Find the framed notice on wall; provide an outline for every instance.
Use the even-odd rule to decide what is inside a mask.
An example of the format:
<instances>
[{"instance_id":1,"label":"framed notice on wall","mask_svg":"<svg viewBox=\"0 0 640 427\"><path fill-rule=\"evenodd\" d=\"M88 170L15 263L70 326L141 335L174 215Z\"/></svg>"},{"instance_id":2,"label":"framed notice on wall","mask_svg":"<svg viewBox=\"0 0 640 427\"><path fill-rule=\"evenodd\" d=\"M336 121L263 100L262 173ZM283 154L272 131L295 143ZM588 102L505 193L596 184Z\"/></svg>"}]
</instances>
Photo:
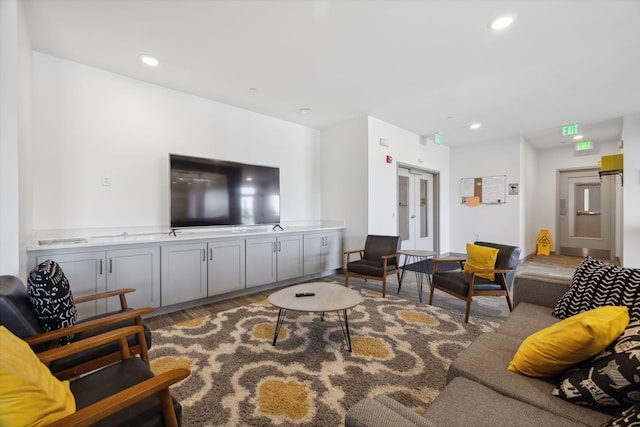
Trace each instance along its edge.
<instances>
[{"instance_id":1,"label":"framed notice on wall","mask_svg":"<svg viewBox=\"0 0 640 427\"><path fill-rule=\"evenodd\" d=\"M477 178L461 178L461 202L469 206L476 206L481 203L484 204L499 204L506 203L506 175L500 175Z\"/></svg>"}]
</instances>

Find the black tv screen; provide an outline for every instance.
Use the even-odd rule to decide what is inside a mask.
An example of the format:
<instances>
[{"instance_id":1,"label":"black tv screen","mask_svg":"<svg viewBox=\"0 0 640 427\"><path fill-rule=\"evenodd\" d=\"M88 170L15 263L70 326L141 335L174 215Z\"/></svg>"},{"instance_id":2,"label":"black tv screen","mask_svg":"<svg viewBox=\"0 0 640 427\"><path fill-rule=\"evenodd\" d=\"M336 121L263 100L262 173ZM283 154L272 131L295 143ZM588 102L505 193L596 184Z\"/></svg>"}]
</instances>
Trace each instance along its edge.
<instances>
[{"instance_id":1,"label":"black tv screen","mask_svg":"<svg viewBox=\"0 0 640 427\"><path fill-rule=\"evenodd\" d=\"M171 228L190 227L278 224L280 219L279 168L239 163L227 161L170 154L170 172Z\"/></svg>"}]
</instances>

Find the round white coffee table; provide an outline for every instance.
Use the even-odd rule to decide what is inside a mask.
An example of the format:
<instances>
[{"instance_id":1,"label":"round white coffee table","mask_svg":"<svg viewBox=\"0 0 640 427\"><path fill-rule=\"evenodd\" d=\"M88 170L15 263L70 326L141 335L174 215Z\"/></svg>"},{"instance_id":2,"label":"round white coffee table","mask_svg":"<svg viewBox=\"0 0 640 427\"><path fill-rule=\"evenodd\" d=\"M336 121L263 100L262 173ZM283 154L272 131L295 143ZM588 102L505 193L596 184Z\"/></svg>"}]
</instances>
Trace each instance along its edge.
<instances>
[{"instance_id":1,"label":"round white coffee table","mask_svg":"<svg viewBox=\"0 0 640 427\"><path fill-rule=\"evenodd\" d=\"M347 310L363 302L359 293L342 285L323 282L311 282L285 288L273 293L268 297L268 301L279 310L273 342L274 347L283 323L287 310L306 312L320 312L323 321L325 312L337 312L340 324L350 352L352 349L348 321ZM298 294L314 294L307 296L295 296Z\"/></svg>"}]
</instances>

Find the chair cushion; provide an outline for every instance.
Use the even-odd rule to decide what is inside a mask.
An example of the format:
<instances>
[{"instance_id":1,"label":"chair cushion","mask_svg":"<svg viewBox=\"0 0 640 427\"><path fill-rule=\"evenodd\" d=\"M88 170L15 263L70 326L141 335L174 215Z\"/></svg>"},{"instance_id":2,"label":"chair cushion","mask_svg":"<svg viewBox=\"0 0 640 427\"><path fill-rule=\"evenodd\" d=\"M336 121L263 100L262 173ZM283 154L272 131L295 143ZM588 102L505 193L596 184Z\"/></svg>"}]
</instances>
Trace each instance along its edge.
<instances>
[{"instance_id":1,"label":"chair cushion","mask_svg":"<svg viewBox=\"0 0 640 427\"><path fill-rule=\"evenodd\" d=\"M134 357L116 364L109 366L91 374L80 378L71 382L71 389L76 397L76 405L79 410L147 379L152 378L153 374L140 358ZM127 425L139 427L164 426L161 407L161 403L158 393L147 398L108 417L92 425L94 427L105 427ZM181 405L174 399L174 408L179 421L181 418Z\"/></svg>"},{"instance_id":2,"label":"chair cushion","mask_svg":"<svg viewBox=\"0 0 640 427\"><path fill-rule=\"evenodd\" d=\"M613 342L627 326L629 321L627 307L604 306L573 316L535 333L526 338L520 346L508 367L509 371L536 377L552 377L560 374L570 367L591 357L600 352Z\"/></svg>"},{"instance_id":3,"label":"chair cushion","mask_svg":"<svg viewBox=\"0 0 640 427\"><path fill-rule=\"evenodd\" d=\"M467 255L464 267L464 272L468 272L472 269L482 269L487 270L494 269L499 250L498 249L467 243L466 248ZM477 273L476 276L485 278L491 281L495 280L495 273Z\"/></svg>"},{"instance_id":4,"label":"chair cushion","mask_svg":"<svg viewBox=\"0 0 640 427\"><path fill-rule=\"evenodd\" d=\"M574 274L569 289L558 302L552 314L561 319L601 306L610 305L624 306L628 307L631 321L640 320L640 268L624 268L588 257L580 263Z\"/></svg>"},{"instance_id":5,"label":"chair cushion","mask_svg":"<svg viewBox=\"0 0 640 427\"><path fill-rule=\"evenodd\" d=\"M35 426L46 425L75 412L75 400L70 388L68 381L61 381L54 377L49 370L38 358L28 345L22 340L14 335L4 326L0 326L0 392L0 426Z\"/></svg>"},{"instance_id":6,"label":"chair cushion","mask_svg":"<svg viewBox=\"0 0 640 427\"><path fill-rule=\"evenodd\" d=\"M372 261L365 259L350 262L347 266L347 272L382 278L384 274L384 270L382 261ZM394 267L388 267L388 271L393 271Z\"/></svg>"},{"instance_id":7,"label":"chair cushion","mask_svg":"<svg viewBox=\"0 0 640 427\"><path fill-rule=\"evenodd\" d=\"M630 323L622 334L606 349L589 360L582 363L564 373L561 383L553 390L553 394L573 403L592 406L626 406L640 402L640 321L635 321Z\"/></svg>"},{"instance_id":8,"label":"chair cushion","mask_svg":"<svg viewBox=\"0 0 640 427\"><path fill-rule=\"evenodd\" d=\"M70 288L69 283L60 266L55 262L51 260L46 260L38 265L30 272L28 280L28 293L35 311L44 331L49 331L74 325L77 320L77 311Z\"/></svg>"}]
</instances>

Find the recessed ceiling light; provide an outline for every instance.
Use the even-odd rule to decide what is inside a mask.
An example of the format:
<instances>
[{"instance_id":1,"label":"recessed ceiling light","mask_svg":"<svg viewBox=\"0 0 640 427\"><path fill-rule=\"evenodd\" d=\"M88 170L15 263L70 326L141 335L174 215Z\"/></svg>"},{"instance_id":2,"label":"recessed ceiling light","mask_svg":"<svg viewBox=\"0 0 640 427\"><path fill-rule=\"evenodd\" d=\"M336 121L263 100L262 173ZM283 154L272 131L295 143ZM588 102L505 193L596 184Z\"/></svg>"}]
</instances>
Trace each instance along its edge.
<instances>
[{"instance_id":1,"label":"recessed ceiling light","mask_svg":"<svg viewBox=\"0 0 640 427\"><path fill-rule=\"evenodd\" d=\"M159 60L151 55L143 54L144 55L140 55L140 60L146 65L150 67L157 67L159 64Z\"/></svg>"},{"instance_id":2,"label":"recessed ceiling light","mask_svg":"<svg viewBox=\"0 0 640 427\"><path fill-rule=\"evenodd\" d=\"M578 140L583 138L583 135L577 135L573 136L573 138L574 140Z\"/></svg>"},{"instance_id":3,"label":"recessed ceiling light","mask_svg":"<svg viewBox=\"0 0 640 427\"><path fill-rule=\"evenodd\" d=\"M302 115L306 115L312 113L312 109L308 108L300 108L298 111L298 113Z\"/></svg>"},{"instance_id":4,"label":"recessed ceiling light","mask_svg":"<svg viewBox=\"0 0 640 427\"><path fill-rule=\"evenodd\" d=\"M474 129L472 130L478 129L482 126L481 123L475 122L477 123L473 123L470 125L470 129Z\"/></svg>"},{"instance_id":5,"label":"recessed ceiling light","mask_svg":"<svg viewBox=\"0 0 640 427\"><path fill-rule=\"evenodd\" d=\"M496 18L489 23L489 28L495 31L501 31L511 26L515 19L515 15L503 15Z\"/></svg>"}]
</instances>

